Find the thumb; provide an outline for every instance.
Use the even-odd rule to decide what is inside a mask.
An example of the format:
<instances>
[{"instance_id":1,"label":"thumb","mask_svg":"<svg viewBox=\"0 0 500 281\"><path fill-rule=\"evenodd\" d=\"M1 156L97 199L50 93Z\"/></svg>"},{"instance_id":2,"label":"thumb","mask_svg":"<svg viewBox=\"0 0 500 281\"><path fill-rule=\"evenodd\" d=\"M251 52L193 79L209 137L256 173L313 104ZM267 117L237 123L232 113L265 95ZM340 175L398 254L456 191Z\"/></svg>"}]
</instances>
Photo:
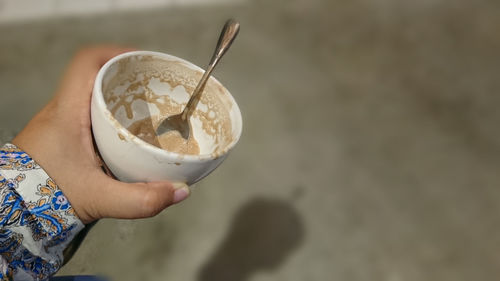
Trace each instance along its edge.
<instances>
[{"instance_id":1,"label":"thumb","mask_svg":"<svg viewBox=\"0 0 500 281\"><path fill-rule=\"evenodd\" d=\"M169 206L177 203L187 198L190 193L189 187L183 183L158 182L140 183L126 183L110 178L106 178L106 183L102 185L101 194L94 203L95 212L97 219L106 217L113 218L131 219L153 217Z\"/></svg>"}]
</instances>

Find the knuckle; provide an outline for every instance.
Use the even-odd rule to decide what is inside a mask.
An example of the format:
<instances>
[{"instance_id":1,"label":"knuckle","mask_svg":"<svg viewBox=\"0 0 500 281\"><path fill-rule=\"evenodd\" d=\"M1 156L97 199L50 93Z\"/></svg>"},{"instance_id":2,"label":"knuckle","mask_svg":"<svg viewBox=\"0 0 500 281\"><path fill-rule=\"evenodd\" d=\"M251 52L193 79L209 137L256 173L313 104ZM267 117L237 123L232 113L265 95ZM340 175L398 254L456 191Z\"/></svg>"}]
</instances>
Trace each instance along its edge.
<instances>
[{"instance_id":1,"label":"knuckle","mask_svg":"<svg viewBox=\"0 0 500 281\"><path fill-rule=\"evenodd\" d=\"M102 48L102 47L90 45L88 46L84 46L78 49L74 57L76 61L88 61L90 57L91 58L95 56L99 53Z\"/></svg>"},{"instance_id":2,"label":"knuckle","mask_svg":"<svg viewBox=\"0 0 500 281\"><path fill-rule=\"evenodd\" d=\"M153 189L146 189L145 194L144 192L141 208L143 217L152 217L158 214L163 210L165 206L164 201Z\"/></svg>"},{"instance_id":3,"label":"knuckle","mask_svg":"<svg viewBox=\"0 0 500 281\"><path fill-rule=\"evenodd\" d=\"M80 59L82 59L88 56L92 49L91 47L80 47L82 48L78 49L75 55L75 58Z\"/></svg>"}]
</instances>

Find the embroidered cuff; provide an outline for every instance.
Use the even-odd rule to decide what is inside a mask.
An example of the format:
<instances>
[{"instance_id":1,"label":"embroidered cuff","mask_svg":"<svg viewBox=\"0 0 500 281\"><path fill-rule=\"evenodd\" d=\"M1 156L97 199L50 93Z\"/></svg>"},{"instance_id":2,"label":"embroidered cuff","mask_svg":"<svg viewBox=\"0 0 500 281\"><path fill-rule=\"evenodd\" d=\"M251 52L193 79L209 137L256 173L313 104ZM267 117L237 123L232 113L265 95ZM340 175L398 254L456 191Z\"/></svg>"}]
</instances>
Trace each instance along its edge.
<instances>
[{"instance_id":1,"label":"embroidered cuff","mask_svg":"<svg viewBox=\"0 0 500 281\"><path fill-rule=\"evenodd\" d=\"M11 144L7 144L0 149L0 252L2 256L0 263L0 279L7 278L16 278L20 277L24 280L43 280L54 274L63 264L63 251L67 245L84 226L78 218L66 197L51 178L47 174L28 154Z\"/></svg>"}]
</instances>

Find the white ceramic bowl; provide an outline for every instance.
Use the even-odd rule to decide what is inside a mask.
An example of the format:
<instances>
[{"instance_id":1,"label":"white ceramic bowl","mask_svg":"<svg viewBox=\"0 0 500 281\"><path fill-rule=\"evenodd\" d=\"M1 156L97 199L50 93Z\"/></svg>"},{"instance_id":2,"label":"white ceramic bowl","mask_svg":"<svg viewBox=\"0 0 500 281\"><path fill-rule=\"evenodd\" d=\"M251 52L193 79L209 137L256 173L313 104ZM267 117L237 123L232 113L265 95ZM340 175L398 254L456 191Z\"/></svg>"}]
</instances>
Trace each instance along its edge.
<instances>
[{"instance_id":1,"label":"white ceramic bowl","mask_svg":"<svg viewBox=\"0 0 500 281\"><path fill-rule=\"evenodd\" d=\"M199 142L200 155L189 155L170 152L146 142L131 133L127 128L133 123L149 116L162 116L162 101L168 100L179 113L182 109L203 73L202 69L182 59L162 53L146 51L137 51L122 54L108 61L100 70L95 81L91 106L92 128L96 143L103 160L112 172L119 180L129 182L156 181L164 180L185 182L191 184L200 180L220 165L237 142L241 134L242 128L241 114L237 104L230 94L215 78L211 77L194 114L190 118L195 139ZM204 126L202 120L211 120L211 126Z\"/></svg>"}]
</instances>

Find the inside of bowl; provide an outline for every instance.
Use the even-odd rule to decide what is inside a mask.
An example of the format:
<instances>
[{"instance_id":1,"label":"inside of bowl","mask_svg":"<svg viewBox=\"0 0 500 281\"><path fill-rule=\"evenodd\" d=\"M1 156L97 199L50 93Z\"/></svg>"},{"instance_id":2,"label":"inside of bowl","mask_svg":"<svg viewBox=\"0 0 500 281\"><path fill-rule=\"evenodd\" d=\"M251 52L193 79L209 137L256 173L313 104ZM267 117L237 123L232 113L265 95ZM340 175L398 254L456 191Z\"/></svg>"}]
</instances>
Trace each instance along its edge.
<instances>
[{"instance_id":1,"label":"inside of bowl","mask_svg":"<svg viewBox=\"0 0 500 281\"><path fill-rule=\"evenodd\" d=\"M182 111L203 73L187 62L178 59L152 55L133 55L125 57L111 65L103 77L103 97L108 109L121 126L128 129L128 133L166 150L170 150L168 146L161 142L155 132L156 128L163 119L172 115L178 114ZM207 84L195 109L190 117L191 133L199 147L199 153L185 152L189 154L197 154L201 155L222 153L233 141L236 137L235 123L232 110L233 102L227 90L215 79L211 78Z\"/></svg>"}]
</instances>

